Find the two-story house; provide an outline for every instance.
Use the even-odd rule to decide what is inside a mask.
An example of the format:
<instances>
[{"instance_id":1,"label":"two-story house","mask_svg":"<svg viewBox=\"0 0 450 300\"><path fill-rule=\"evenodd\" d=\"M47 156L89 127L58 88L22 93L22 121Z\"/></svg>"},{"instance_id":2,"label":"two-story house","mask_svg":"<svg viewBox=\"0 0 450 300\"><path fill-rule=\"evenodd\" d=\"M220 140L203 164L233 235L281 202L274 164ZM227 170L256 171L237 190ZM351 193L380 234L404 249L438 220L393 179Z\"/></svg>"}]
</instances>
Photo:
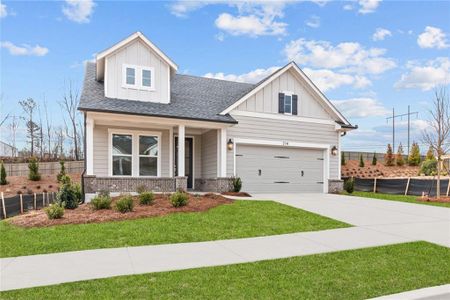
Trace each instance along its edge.
<instances>
[{"instance_id":1,"label":"two-story house","mask_svg":"<svg viewBox=\"0 0 450 300\"><path fill-rule=\"evenodd\" d=\"M133 192L142 184L155 191L173 191L179 188L203 191L224 191L230 188L230 178L237 176L242 179L244 192L327 192L340 184L340 153L341 137L349 130L355 129L293 61L258 83L252 84L177 74L177 65L141 33L137 32L96 56L96 63L88 63L79 108L84 113L86 166L83 178L84 190L88 196L102 189L114 192Z\"/></svg>"}]
</instances>

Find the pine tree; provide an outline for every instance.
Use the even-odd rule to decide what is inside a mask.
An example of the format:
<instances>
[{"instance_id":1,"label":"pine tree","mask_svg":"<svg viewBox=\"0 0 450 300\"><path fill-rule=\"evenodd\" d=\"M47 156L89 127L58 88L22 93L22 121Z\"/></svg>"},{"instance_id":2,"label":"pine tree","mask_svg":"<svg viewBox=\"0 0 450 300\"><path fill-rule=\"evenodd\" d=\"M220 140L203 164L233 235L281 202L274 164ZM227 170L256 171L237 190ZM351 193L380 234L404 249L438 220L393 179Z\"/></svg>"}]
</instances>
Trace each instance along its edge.
<instances>
[{"instance_id":1,"label":"pine tree","mask_svg":"<svg viewBox=\"0 0 450 300\"><path fill-rule=\"evenodd\" d=\"M394 166L395 162L395 159L393 153L392 148L390 144L388 144L386 153L384 157L384 161L386 166Z\"/></svg>"},{"instance_id":2,"label":"pine tree","mask_svg":"<svg viewBox=\"0 0 450 300\"><path fill-rule=\"evenodd\" d=\"M65 168L65 162L61 160L60 163L60 171L57 175L57 182L60 183L62 178L62 177L66 175Z\"/></svg>"},{"instance_id":3,"label":"pine tree","mask_svg":"<svg viewBox=\"0 0 450 300\"><path fill-rule=\"evenodd\" d=\"M430 146L426 154L426 160L435 160L436 158L435 159L433 148Z\"/></svg>"},{"instance_id":4,"label":"pine tree","mask_svg":"<svg viewBox=\"0 0 450 300\"><path fill-rule=\"evenodd\" d=\"M6 171L4 166L3 161L1 161L0 176L0 185L4 185L8 184L7 180L6 179L7 176Z\"/></svg>"},{"instance_id":5,"label":"pine tree","mask_svg":"<svg viewBox=\"0 0 450 300\"><path fill-rule=\"evenodd\" d=\"M372 160L372 165L375 166L377 165L377 161L376 152L374 152Z\"/></svg>"},{"instance_id":6,"label":"pine tree","mask_svg":"<svg viewBox=\"0 0 450 300\"><path fill-rule=\"evenodd\" d=\"M345 156L343 152L341 155L341 166L345 166L346 164Z\"/></svg>"},{"instance_id":7,"label":"pine tree","mask_svg":"<svg viewBox=\"0 0 450 300\"><path fill-rule=\"evenodd\" d=\"M401 142L400 145L399 145L396 157L396 162L397 166L403 166L405 163L403 155L403 148Z\"/></svg>"},{"instance_id":8,"label":"pine tree","mask_svg":"<svg viewBox=\"0 0 450 300\"><path fill-rule=\"evenodd\" d=\"M39 173L39 167L38 160L33 155L30 160L28 166L29 170L29 174L28 176L29 180L35 181L39 181L41 179L41 175Z\"/></svg>"},{"instance_id":9,"label":"pine tree","mask_svg":"<svg viewBox=\"0 0 450 300\"><path fill-rule=\"evenodd\" d=\"M412 145L411 151L409 156L408 159L408 164L411 166L417 166L420 164L421 158L420 153L420 149L417 143L414 142Z\"/></svg>"},{"instance_id":10,"label":"pine tree","mask_svg":"<svg viewBox=\"0 0 450 300\"><path fill-rule=\"evenodd\" d=\"M359 163L359 167L364 167L365 165L364 160L362 155L360 155Z\"/></svg>"}]
</instances>

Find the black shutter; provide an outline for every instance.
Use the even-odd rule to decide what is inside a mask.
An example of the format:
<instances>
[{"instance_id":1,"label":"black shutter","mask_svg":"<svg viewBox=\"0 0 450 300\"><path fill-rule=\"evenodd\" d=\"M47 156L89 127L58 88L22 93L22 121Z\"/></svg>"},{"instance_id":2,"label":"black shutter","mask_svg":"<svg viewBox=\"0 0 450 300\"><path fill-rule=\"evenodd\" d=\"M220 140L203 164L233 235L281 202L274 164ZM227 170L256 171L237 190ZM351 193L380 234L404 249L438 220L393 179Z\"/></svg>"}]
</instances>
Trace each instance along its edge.
<instances>
[{"instance_id":1,"label":"black shutter","mask_svg":"<svg viewBox=\"0 0 450 300\"><path fill-rule=\"evenodd\" d=\"M297 115L298 113L298 96L296 95L292 95L292 115Z\"/></svg>"},{"instance_id":2,"label":"black shutter","mask_svg":"<svg viewBox=\"0 0 450 300\"><path fill-rule=\"evenodd\" d=\"M279 113L284 113L284 93L279 93Z\"/></svg>"}]
</instances>

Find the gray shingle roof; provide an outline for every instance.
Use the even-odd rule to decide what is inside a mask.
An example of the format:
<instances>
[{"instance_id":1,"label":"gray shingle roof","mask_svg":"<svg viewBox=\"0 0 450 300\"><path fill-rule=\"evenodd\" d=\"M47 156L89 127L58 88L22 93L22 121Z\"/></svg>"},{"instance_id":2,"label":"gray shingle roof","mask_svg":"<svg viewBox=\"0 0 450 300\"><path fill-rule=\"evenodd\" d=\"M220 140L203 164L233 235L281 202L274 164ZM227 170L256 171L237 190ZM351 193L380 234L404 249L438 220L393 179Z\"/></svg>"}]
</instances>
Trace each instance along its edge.
<instances>
[{"instance_id":1,"label":"gray shingle roof","mask_svg":"<svg viewBox=\"0 0 450 300\"><path fill-rule=\"evenodd\" d=\"M95 63L87 63L82 93L80 99L79 110L108 112L176 118L233 123L237 122L229 115L219 115L219 113L228 107L256 86L251 84L227 81L195 76L177 74L171 77L171 100L170 104L166 104L108 98L104 97L104 84L95 80L96 67Z\"/></svg>"}]
</instances>

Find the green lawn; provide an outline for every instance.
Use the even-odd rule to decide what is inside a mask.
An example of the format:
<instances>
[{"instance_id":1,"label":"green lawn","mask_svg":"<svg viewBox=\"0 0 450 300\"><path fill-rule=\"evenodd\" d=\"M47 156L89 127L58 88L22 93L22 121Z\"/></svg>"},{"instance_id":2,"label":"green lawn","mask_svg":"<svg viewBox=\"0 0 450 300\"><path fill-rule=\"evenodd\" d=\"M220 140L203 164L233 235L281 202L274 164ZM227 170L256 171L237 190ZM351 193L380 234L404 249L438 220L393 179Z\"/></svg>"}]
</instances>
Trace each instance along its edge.
<instances>
[{"instance_id":1,"label":"green lawn","mask_svg":"<svg viewBox=\"0 0 450 300\"><path fill-rule=\"evenodd\" d=\"M403 244L315 255L242 264L159 273L116 277L6 292L0 294L2 299L60 299L63 294L65 298L76 299L284 299L364 299L394 293L450 283L450 249L425 242L417 242Z\"/></svg>"},{"instance_id":2,"label":"green lawn","mask_svg":"<svg viewBox=\"0 0 450 300\"><path fill-rule=\"evenodd\" d=\"M395 201L406 202L420 204L436 206L450 207L450 203L427 202L423 201L418 201L417 198L419 196L411 196L399 195L387 194L368 192L355 191L351 194L349 194L345 192L343 193L346 195L356 196L377 199L390 200Z\"/></svg>"},{"instance_id":3,"label":"green lawn","mask_svg":"<svg viewBox=\"0 0 450 300\"><path fill-rule=\"evenodd\" d=\"M350 225L305 211L271 201L236 201L232 204L220 206L205 212L189 213L177 213L165 216L124 221L95 224L64 225L42 228L25 229L16 227L4 221L0 222L0 257L7 257L78 250L159 244L206 241L213 240L263 236L306 231L312 231L351 226Z\"/></svg>"}]
</instances>

